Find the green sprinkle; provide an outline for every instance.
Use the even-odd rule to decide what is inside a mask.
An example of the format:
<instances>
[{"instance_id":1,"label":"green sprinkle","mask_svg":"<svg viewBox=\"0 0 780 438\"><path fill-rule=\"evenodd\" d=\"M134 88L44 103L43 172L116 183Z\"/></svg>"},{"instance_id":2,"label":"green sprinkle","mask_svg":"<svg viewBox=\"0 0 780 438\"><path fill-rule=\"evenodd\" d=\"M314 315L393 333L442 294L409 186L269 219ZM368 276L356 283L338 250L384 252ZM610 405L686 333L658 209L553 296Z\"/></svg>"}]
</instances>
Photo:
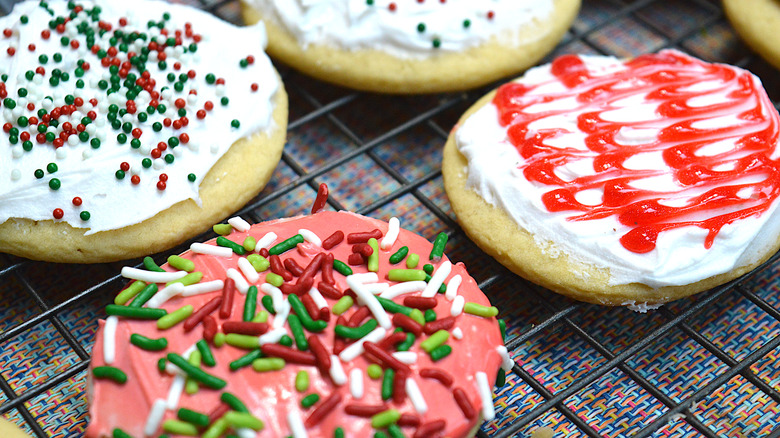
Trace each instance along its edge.
<instances>
[{"instance_id":1,"label":"green sprinkle","mask_svg":"<svg viewBox=\"0 0 780 438\"><path fill-rule=\"evenodd\" d=\"M279 341L279 344L285 346L290 347L293 345L293 341L291 337L285 334L285 335L282 336Z\"/></svg>"},{"instance_id":2,"label":"green sprinkle","mask_svg":"<svg viewBox=\"0 0 780 438\"><path fill-rule=\"evenodd\" d=\"M381 396L382 400L386 401L392 398L393 392L393 380L395 375L395 371L391 368L389 368L384 371L384 374L381 385Z\"/></svg>"},{"instance_id":3,"label":"green sprinkle","mask_svg":"<svg viewBox=\"0 0 780 438\"><path fill-rule=\"evenodd\" d=\"M408 246L403 246L397 250L395 253L390 256L389 260L391 264L396 264L402 261L404 257L408 254L409 250Z\"/></svg>"},{"instance_id":4,"label":"green sprinkle","mask_svg":"<svg viewBox=\"0 0 780 438\"><path fill-rule=\"evenodd\" d=\"M287 323L289 324L295 343L299 351L304 351L308 350L309 346L308 342L305 335L301 321L298 315L294 314L290 314L287 319Z\"/></svg>"},{"instance_id":5,"label":"green sprinkle","mask_svg":"<svg viewBox=\"0 0 780 438\"><path fill-rule=\"evenodd\" d=\"M317 403L320 399L320 398L319 394L313 393L308 395L301 400L301 406L304 408L308 408L312 406Z\"/></svg>"},{"instance_id":6,"label":"green sprinkle","mask_svg":"<svg viewBox=\"0 0 780 438\"><path fill-rule=\"evenodd\" d=\"M225 334L221 332L217 332L215 335L213 342L216 347L222 347L226 342L226 336Z\"/></svg>"},{"instance_id":7,"label":"green sprinkle","mask_svg":"<svg viewBox=\"0 0 780 438\"><path fill-rule=\"evenodd\" d=\"M229 411L223 416L229 425L236 429L241 428L248 428L256 431L261 431L264 427L264 423L259 419L249 413L243 412Z\"/></svg>"},{"instance_id":8,"label":"green sprinkle","mask_svg":"<svg viewBox=\"0 0 780 438\"><path fill-rule=\"evenodd\" d=\"M40 179L44 177L45 175L44 171L41 169L36 169L34 172L34 176L38 179Z\"/></svg>"},{"instance_id":9,"label":"green sprinkle","mask_svg":"<svg viewBox=\"0 0 780 438\"><path fill-rule=\"evenodd\" d=\"M203 338L196 343L196 347L200 353L204 364L209 367L212 367L216 365L216 361L210 348L207 342Z\"/></svg>"},{"instance_id":10,"label":"green sprinkle","mask_svg":"<svg viewBox=\"0 0 780 438\"><path fill-rule=\"evenodd\" d=\"M177 435L192 436L198 436L199 433L197 427L193 424L178 420L170 419L164 421L162 427L163 431Z\"/></svg>"},{"instance_id":11,"label":"green sprinkle","mask_svg":"<svg viewBox=\"0 0 780 438\"><path fill-rule=\"evenodd\" d=\"M115 428L112 432L112 438L132 438L132 436L125 432L121 429L119 428Z\"/></svg>"},{"instance_id":12,"label":"green sprinkle","mask_svg":"<svg viewBox=\"0 0 780 438\"><path fill-rule=\"evenodd\" d=\"M165 272L163 269L159 267L151 257L147 256L143 258L143 263L145 268L150 271L157 272Z\"/></svg>"},{"instance_id":13,"label":"green sprinkle","mask_svg":"<svg viewBox=\"0 0 780 438\"><path fill-rule=\"evenodd\" d=\"M435 311L432 310L434 309L426 309L424 313L424 320L427 322L432 322L436 320L436 315Z\"/></svg>"},{"instance_id":14,"label":"green sprinkle","mask_svg":"<svg viewBox=\"0 0 780 438\"><path fill-rule=\"evenodd\" d=\"M353 273L352 269L345 263L339 260L335 259L334 258L333 265L334 269L338 272L345 276L352 275Z\"/></svg>"},{"instance_id":15,"label":"green sprinkle","mask_svg":"<svg viewBox=\"0 0 780 438\"><path fill-rule=\"evenodd\" d=\"M298 392L305 392L309 387L310 381L308 372L305 370L301 370L296 374L295 383L295 387Z\"/></svg>"},{"instance_id":16,"label":"green sprinkle","mask_svg":"<svg viewBox=\"0 0 780 438\"><path fill-rule=\"evenodd\" d=\"M334 431L334 438L343 438L345 437L345 433L343 429L341 427L337 427Z\"/></svg>"},{"instance_id":17,"label":"green sprinkle","mask_svg":"<svg viewBox=\"0 0 780 438\"><path fill-rule=\"evenodd\" d=\"M266 323L268 319L270 313L264 310L262 310L258 312L257 313L251 322L255 322Z\"/></svg>"},{"instance_id":18,"label":"green sprinkle","mask_svg":"<svg viewBox=\"0 0 780 438\"><path fill-rule=\"evenodd\" d=\"M146 287L146 283L139 280L137 280L132 283L115 297L114 303L118 305L125 305L128 301L134 297Z\"/></svg>"},{"instance_id":19,"label":"green sprinkle","mask_svg":"<svg viewBox=\"0 0 780 438\"><path fill-rule=\"evenodd\" d=\"M222 236L229 235L232 231L232 226L229 224L215 224L212 228L215 233L220 235Z\"/></svg>"},{"instance_id":20,"label":"green sprinkle","mask_svg":"<svg viewBox=\"0 0 780 438\"><path fill-rule=\"evenodd\" d=\"M427 275L431 275L432 274L434 270L434 266L431 264L426 264L423 266L423 270ZM429 281L431 279L427 277L425 281Z\"/></svg>"},{"instance_id":21,"label":"green sprinkle","mask_svg":"<svg viewBox=\"0 0 780 438\"><path fill-rule=\"evenodd\" d=\"M435 262L437 262L442 258L447 241L449 236L444 232L440 232L437 236L433 244L433 247L430 254L429 259Z\"/></svg>"},{"instance_id":22,"label":"green sprinkle","mask_svg":"<svg viewBox=\"0 0 780 438\"><path fill-rule=\"evenodd\" d=\"M198 412L185 408L180 408L177 412L177 416L180 420L185 421L199 427L205 427L209 425L209 416L205 414Z\"/></svg>"},{"instance_id":23,"label":"green sprinkle","mask_svg":"<svg viewBox=\"0 0 780 438\"><path fill-rule=\"evenodd\" d=\"M147 308L124 306L112 304L108 304L105 309L108 315L112 315L121 316L133 319L141 319L156 320L167 315L167 311L165 309L153 308Z\"/></svg>"},{"instance_id":24,"label":"green sprinkle","mask_svg":"<svg viewBox=\"0 0 780 438\"><path fill-rule=\"evenodd\" d=\"M376 380L382 377L383 372L381 367L377 364L370 364L367 368L367 373L369 377L370 378Z\"/></svg>"},{"instance_id":25,"label":"green sprinkle","mask_svg":"<svg viewBox=\"0 0 780 438\"><path fill-rule=\"evenodd\" d=\"M354 328L342 325L336 325L334 331L336 335L344 338L353 339L359 339L365 336L377 327L378 323L375 319L371 319L359 327Z\"/></svg>"},{"instance_id":26,"label":"green sprinkle","mask_svg":"<svg viewBox=\"0 0 780 438\"><path fill-rule=\"evenodd\" d=\"M222 236L218 236L216 240L217 245L224 247L230 248L233 252L239 255L243 255L247 252L242 246Z\"/></svg>"},{"instance_id":27,"label":"green sprinkle","mask_svg":"<svg viewBox=\"0 0 780 438\"><path fill-rule=\"evenodd\" d=\"M95 378L102 379L108 379L112 380L117 383L122 384L126 383L127 379L127 375L123 371L118 368L110 366L100 366L92 368L93 374Z\"/></svg>"},{"instance_id":28,"label":"green sprinkle","mask_svg":"<svg viewBox=\"0 0 780 438\"><path fill-rule=\"evenodd\" d=\"M198 383L194 379L187 377L185 384L185 392L190 395L196 394L200 390ZM189 355L188 361L191 365L200 369L202 356L199 351L195 350Z\"/></svg>"},{"instance_id":29,"label":"green sprinkle","mask_svg":"<svg viewBox=\"0 0 780 438\"><path fill-rule=\"evenodd\" d=\"M195 182L197 178L195 174L193 173L189 173L187 177L188 181L193 182Z\"/></svg>"},{"instance_id":30,"label":"green sprinkle","mask_svg":"<svg viewBox=\"0 0 780 438\"><path fill-rule=\"evenodd\" d=\"M374 415L371 418L371 426L376 429L384 429L391 425L395 423L400 419L401 415L399 411L395 409L389 409Z\"/></svg>"},{"instance_id":31,"label":"green sprinkle","mask_svg":"<svg viewBox=\"0 0 780 438\"><path fill-rule=\"evenodd\" d=\"M238 348L250 350L258 348L259 344L258 337L256 336L247 335L235 333L229 333L225 335L225 341L227 344Z\"/></svg>"},{"instance_id":32,"label":"green sprinkle","mask_svg":"<svg viewBox=\"0 0 780 438\"><path fill-rule=\"evenodd\" d=\"M279 287L284 283L284 278L279 275L275 273L271 272L267 272L265 280L267 282L278 288Z\"/></svg>"},{"instance_id":33,"label":"green sprinkle","mask_svg":"<svg viewBox=\"0 0 780 438\"><path fill-rule=\"evenodd\" d=\"M420 343L420 347L425 351L429 353L436 348L441 345L445 343L449 338L449 332L446 330L439 330L431 335L425 340Z\"/></svg>"},{"instance_id":34,"label":"green sprinkle","mask_svg":"<svg viewBox=\"0 0 780 438\"><path fill-rule=\"evenodd\" d=\"M261 302L264 307L271 315L275 315L275 310L273 306L273 300L271 296L269 295L265 295L261 298Z\"/></svg>"},{"instance_id":35,"label":"green sprinkle","mask_svg":"<svg viewBox=\"0 0 780 438\"><path fill-rule=\"evenodd\" d=\"M276 245L275 245L269 249L269 255L279 255L285 252L294 248L299 244L304 242L302 235L298 234L295 235Z\"/></svg>"},{"instance_id":36,"label":"green sprinkle","mask_svg":"<svg viewBox=\"0 0 780 438\"><path fill-rule=\"evenodd\" d=\"M258 254L251 254L247 256L247 259L253 267L257 272L263 272L267 270L270 266L270 262L264 257Z\"/></svg>"},{"instance_id":37,"label":"green sprinkle","mask_svg":"<svg viewBox=\"0 0 780 438\"><path fill-rule=\"evenodd\" d=\"M387 278L392 281L402 282L411 281L424 281L426 275L425 271L417 269L390 269L387 274Z\"/></svg>"},{"instance_id":38,"label":"green sprinkle","mask_svg":"<svg viewBox=\"0 0 780 438\"><path fill-rule=\"evenodd\" d=\"M390 436L390 438L406 438L406 437L401 428L396 424L392 424L388 426L387 430Z\"/></svg>"},{"instance_id":39,"label":"green sprinkle","mask_svg":"<svg viewBox=\"0 0 780 438\"><path fill-rule=\"evenodd\" d=\"M373 249L372 254L368 257L367 266L368 271L373 272L377 272L379 264L379 248L377 239L371 237L368 241L368 245Z\"/></svg>"},{"instance_id":40,"label":"green sprinkle","mask_svg":"<svg viewBox=\"0 0 780 438\"><path fill-rule=\"evenodd\" d=\"M167 359L163 357L157 361L157 366L158 370L160 373L164 373L166 370Z\"/></svg>"},{"instance_id":41,"label":"green sprinkle","mask_svg":"<svg viewBox=\"0 0 780 438\"><path fill-rule=\"evenodd\" d=\"M383 308L387 311L391 313L401 313L411 317L412 310L419 310L404 306L393 301L388 299L376 296L376 298L380 303Z\"/></svg>"},{"instance_id":42,"label":"green sprinkle","mask_svg":"<svg viewBox=\"0 0 780 438\"><path fill-rule=\"evenodd\" d=\"M203 433L202 438L218 438L226 433L230 426L224 418L219 418L211 424L211 426Z\"/></svg>"},{"instance_id":43,"label":"green sprinkle","mask_svg":"<svg viewBox=\"0 0 780 438\"><path fill-rule=\"evenodd\" d=\"M332 308L332 313L336 315L340 315L347 311L354 303L354 301L352 297L348 295L343 295L336 303Z\"/></svg>"},{"instance_id":44,"label":"green sprinkle","mask_svg":"<svg viewBox=\"0 0 780 438\"><path fill-rule=\"evenodd\" d=\"M494 306L487 307L476 303L470 302L465 303L463 311L469 314L486 318L494 317L498 315L498 309Z\"/></svg>"},{"instance_id":45,"label":"green sprinkle","mask_svg":"<svg viewBox=\"0 0 780 438\"><path fill-rule=\"evenodd\" d=\"M419 262L419 255L415 253L412 253L407 259L406 264L407 268L412 269L416 268L418 266Z\"/></svg>"},{"instance_id":46,"label":"green sprinkle","mask_svg":"<svg viewBox=\"0 0 780 438\"><path fill-rule=\"evenodd\" d=\"M422 22L417 25L417 30L420 34L421 33L425 32L426 28L426 25Z\"/></svg>"},{"instance_id":47,"label":"green sprinkle","mask_svg":"<svg viewBox=\"0 0 780 438\"><path fill-rule=\"evenodd\" d=\"M235 119L234 118L231 122L231 127L234 128L238 128L240 127L240 123L239 120Z\"/></svg>"},{"instance_id":48,"label":"green sprinkle","mask_svg":"<svg viewBox=\"0 0 780 438\"><path fill-rule=\"evenodd\" d=\"M192 260L186 259L177 255L172 255L168 257L167 261L169 265L179 270L182 270L187 272L191 272L195 269L195 265Z\"/></svg>"},{"instance_id":49,"label":"green sprinkle","mask_svg":"<svg viewBox=\"0 0 780 438\"><path fill-rule=\"evenodd\" d=\"M153 339L139 334L134 333L130 337L130 343L144 350L151 351L160 351L166 349L168 345L168 342L166 338Z\"/></svg>"},{"instance_id":50,"label":"green sprinkle","mask_svg":"<svg viewBox=\"0 0 780 438\"><path fill-rule=\"evenodd\" d=\"M181 369L191 378L213 389L222 389L227 383L223 380L189 364L183 357L175 353L168 353L166 357L169 361Z\"/></svg>"},{"instance_id":51,"label":"green sprinkle","mask_svg":"<svg viewBox=\"0 0 780 438\"><path fill-rule=\"evenodd\" d=\"M321 332L328 326L327 322L320 320L314 320L311 318L302 302L298 296L294 294L290 294L288 297L288 301L295 313L300 319L303 326L310 332Z\"/></svg>"},{"instance_id":52,"label":"green sprinkle","mask_svg":"<svg viewBox=\"0 0 780 438\"><path fill-rule=\"evenodd\" d=\"M408 315L406 316L408 316L417 322L421 325L424 325L425 323L423 312L418 309L412 309Z\"/></svg>"},{"instance_id":53,"label":"green sprinkle","mask_svg":"<svg viewBox=\"0 0 780 438\"><path fill-rule=\"evenodd\" d=\"M247 236L243 242L242 245L246 251L250 252L255 250L256 246L256 240L255 238L251 236Z\"/></svg>"},{"instance_id":54,"label":"green sprinkle","mask_svg":"<svg viewBox=\"0 0 780 438\"><path fill-rule=\"evenodd\" d=\"M252 361L252 367L255 371L260 372L274 371L281 370L286 364L284 360L280 358L262 358Z\"/></svg>"},{"instance_id":55,"label":"green sprinkle","mask_svg":"<svg viewBox=\"0 0 780 438\"><path fill-rule=\"evenodd\" d=\"M57 190L61 187L61 183L59 179L55 178L52 178L49 182L48 184L51 189L53 190Z\"/></svg>"},{"instance_id":56,"label":"green sprinkle","mask_svg":"<svg viewBox=\"0 0 780 438\"><path fill-rule=\"evenodd\" d=\"M229 392L223 392L220 396L220 400L229 406L233 410L237 412L248 413L249 411L247 407L238 397L233 394Z\"/></svg>"},{"instance_id":57,"label":"green sprinkle","mask_svg":"<svg viewBox=\"0 0 780 438\"><path fill-rule=\"evenodd\" d=\"M239 369L250 365L256 359L262 357L261 349L256 349L243 356L229 363L229 367L231 371L235 371Z\"/></svg>"},{"instance_id":58,"label":"green sprinkle","mask_svg":"<svg viewBox=\"0 0 780 438\"><path fill-rule=\"evenodd\" d=\"M176 283L180 283L186 286L200 282L203 276L203 273L198 271L199 272L193 272L188 274L183 277L173 281L166 283L166 286Z\"/></svg>"},{"instance_id":59,"label":"green sprinkle","mask_svg":"<svg viewBox=\"0 0 780 438\"><path fill-rule=\"evenodd\" d=\"M135 298L129 305L130 307L139 308L143 306L153 295L157 293L158 289L157 284L151 283L146 286L139 292Z\"/></svg>"},{"instance_id":60,"label":"green sprinkle","mask_svg":"<svg viewBox=\"0 0 780 438\"><path fill-rule=\"evenodd\" d=\"M502 337L502 341L506 342L506 323L504 319L498 319L498 322L500 330Z\"/></svg>"},{"instance_id":61,"label":"green sprinkle","mask_svg":"<svg viewBox=\"0 0 780 438\"><path fill-rule=\"evenodd\" d=\"M434 362L438 361L447 356L452 352L452 346L444 344L446 345L441 345L429 352L431 358Z\"/></svg>"},{"instance_id":62,"label":"green sprinkle","mask_svg":"<svg viewBox=\"0 0 780 438\"><path fill-rule=\"evenodd\" d=\"M258 290L256 286L253 285L248 288L244 305L243 316L243 321L251 321L254 316L256 311L257 303Z\"/></svg>"},{"instance_id":63,"label":"green sprinkle","mask_svg":"<svg viewBox=\"0 0 780 438\"><path fill-rule=\"evenodd\" d=\"M411 333L406 333L406 338L403 342L399 343L396 347L398 351L407 351L411 348L414 343L416 339L416 337Z\"/></svg>"},{"instance_id":64,"label":"green sprinkle","mask_svg":"<svg viewBox=\"0 0 780 438\"><path fill-rule=\"evenodd\" d=\"M496 383L495 387L501 388L505 385L506 381L506 372L501 368L500 367L497 374Z\"/></svg>"},{"instance_id":65,"label":"green sprinkle","mask_svg":"<svg viewBox=\"0 0 780 438\"><path fill-rule=\"evenodd\" d=\"M192 305L185 305L171 313L166 315L161 318L157 320L157 328L161 330L165 330L170 328L181 322L192 314L194 309Z\"/></svg>"}]
</instances>

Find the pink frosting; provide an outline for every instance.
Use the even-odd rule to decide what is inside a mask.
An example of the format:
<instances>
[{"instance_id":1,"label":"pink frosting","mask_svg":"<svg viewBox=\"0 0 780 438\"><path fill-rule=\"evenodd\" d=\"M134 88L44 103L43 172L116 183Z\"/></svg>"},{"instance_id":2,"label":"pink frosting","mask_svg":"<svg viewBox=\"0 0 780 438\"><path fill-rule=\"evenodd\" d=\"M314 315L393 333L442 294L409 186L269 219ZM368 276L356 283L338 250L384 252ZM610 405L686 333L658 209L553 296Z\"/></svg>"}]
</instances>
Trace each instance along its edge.
<instances>
[{"instance_id":1,"label":"pink frosting","mask_svg":"<svg viewBox=\"0 0 780 438\"><path fill-rule=\"evenodd\" d=\"M178 406L208 414L220 405L220 393L227 391L235 395L246 404L252 414L264 422L266 426L256 436L283 437L291 434L286 413L298 409L304 421L320 403L336 390L342 395L342 401L317 425L307 430L308 437L332 437L336 427L341 427L347 437L365 437L373 434L370 419L346 414L343 409L347 404L375 405L383 403L380 394L381 380L371 380L365 371L370 362L364 355L342 365L348 377L353 368L363 369L364 395L360 400L354 400L347 385L335 386L329 376L322 376L317 367L287 363L283 370L259 373L248 367L231 372L227 364L249 352L229 345L218 348L211 345L217 364L213 367L201 366L205 371L229 382L223 390L215 390L202 386L194 396L182 393ZM152 405L156 399L166 399L174 377L158 370L157 361L169 352L182 353L204 337L202 325L185 334L181 323L168 330L158 330L155 322L120 318L116 332L116 357L112 365L124 371L129 379L123 386L107 379L93 379L87 437L108 437L117 426L134 437L141 437ZM455 387L463 388L475 410L482 408L474 373L484 371L492 383L502 360L496 349L503 344L496 318L485 318L464 313L456 317L455 326L463 332L463 339L457 340L452 335L446 343L452 347L452 354L435 363L419 346L428 335L419 336L410 351L417 352L417 362L411 365L411 377L416 382L428 407L426 414L419 415L408 397L400 404L389 401L384 403L389 408L420 416L422 424L439 419L447 420L442 436L465 437L477 424L478 418L467 419L452 396ZM314 215L273 221L255 225L247 232L233 231L227 238L240 244L249 235L258 240L271 230L278 235L277 243L298 233L299 228L310 230L323 240L339 229L346 235L378 229L385 235L388 223L345 212L322 212ZM379 249L379 282L396 283L385 278L389 269L406 268L405 261L391 266L388 257L404 246L421 257L420 265L431 262L437 269L447 258L435 263L427 260L432 244L416 234L402 229L395 243L386 250ZM202 282L226 278L226 269L237 268L238 254L227 258L196 254L188 250L181 256L194 262L195 270L203 273ZM458 292L466 301L486 306L491 305L460 262L453 265L445 284L456 274L464 279ZM220 294L222 290L185 298L174 297L161 306L170 312L190 303L196 310ZM169 343L166 350L159 352L146 351L130 344L129 339L134 332L152 338L166 337ZM317 252L326 250L305 243L281 255L282 259L293 258L304 268ZM450 389L435 379L421 377L418 371L424 368L443 368L455 379ZM94 346L90 369L104 364L103 344L104 324L102 320ZM331 315L328 327L318 336L329 352L333 351L336 316ZM295 376L299 370L307 370L312 384L305 393L296 392L294 385ZM330 250L336 259L346 262L353 246L345 240ZM436 319L450 316L452 302L437 294ZM241 321L246 296L235 293L231 321ZM311 393L319 394L322 401L307 410L300 406L301 399ZM336 286L341 292L348 289L344 276L334 271ZM351 267L355 273L368 272L364 264ZM164 419L176 418L177 409L166 411ZM359 308L356 303L344 315L348 319ZM421 294L417 292L396 297L395 302L402 304L404 297ZM402 427L408 437L415 433L416 427ZM258 289L270 270L259 274ZM216 311L211 314L220 325L224 322ZM321 273L316 273L315 286L321 278ZM331 308L336 300L326 298ZM258 311L262 308L259 292ZM163 432L159 428L153 436ZM164 269L174 270L165 264Z\"/></svg>"}]
</instances>

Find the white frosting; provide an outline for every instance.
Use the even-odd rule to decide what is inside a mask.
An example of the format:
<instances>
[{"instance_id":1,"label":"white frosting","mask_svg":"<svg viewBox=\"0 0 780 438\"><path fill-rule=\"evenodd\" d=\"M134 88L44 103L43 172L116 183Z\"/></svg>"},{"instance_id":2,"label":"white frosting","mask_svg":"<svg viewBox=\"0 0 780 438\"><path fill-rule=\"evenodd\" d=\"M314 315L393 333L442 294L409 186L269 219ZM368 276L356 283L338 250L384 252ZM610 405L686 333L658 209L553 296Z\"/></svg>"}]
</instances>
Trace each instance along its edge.
<instances>
[{"instance_id":1,"label":"white frosting","mask_svg":"<svg viewBox=\"0 0 780 438\"><path fill-rule=\"evenodd\" d=\"M444 3L437 0L374 0L371 6L364 0L243 0L290 33L305 47L311 44L323 44L351 50L358 49L374 49L387 52L399 57L415 57L426 56L437 51L458 51L481 44L493 36L501 34L502 40L509 44L516 35L515 31L536 20L546 19L553 10L553 0L448 0ZM441 44L434 48L434 39ZM423 32L417 28L422 24Z\"/></svg>"},{"instance_id":2,"label":"white frosting","mask_svg":"<svg viewBox=\"0 0 780 438\"><path fill-rule=\"evenodd\" d=\"M120 28L127 33L134 29L152 36L161 34L157 28L147 29L148 20L160 21L164 11L172 15L166 29L185 29L185 23L191 23L193 32L202 36L195 53L167 47L167 71L159 70L155 51L151 52L146 65L156 82L155 91L167 85L170 91L162 92L159 102L168 108L164 116L156 113L141 124L136 116L147 108L151 100L150 92L142 91L135 99L138 113L123 116L142 132L140 149L130 147L131 134L125 144L118 144L117 133L106 118L111 102L124 108L126 88L109 96L97 87L98 81L111 79L109 72L87 46L86 37L77 33L76 26L83 21L92 22L84 10L67 24L64 35L52 30L48 41L40 37L52 16L35 2L18 4L11 14L1 19L0 29L13 29L10 39L0 35L0 73L7 74L6 89L17 104L13 111L2 105L0 126L8 121L15 125L19 116L36 116L39 109L63 106L68 93L83 98L84 104L76 113L59 117L59 128L49 130L59 135L63 123L69 121L75 127L89 110L98 113L95 121L87 126L87 132L102 142L97 150L73 135L58 150L50 143L38 144L36 126L30 127L34 147L28 152L23 150L21 140L15 145L10 144L8 133L0 133L4 146L0 146L0 224L11 218L26 218L34 220L52 220L55 207L64 210L62 220L77 228L88 228L88 234L138 223L183 200L193 199L200 205L199 186L205 175L237 139L272 128L272 99L280 86L272 66L264 52L266 38L263 24L239 28L193 8L160 2L108 0L99 2L102 9L100 19L114 25L103 37L96 35L96 44L105 50L110 47L109 39L119 27L119 17L127 17L128 25ZM175 100L185 98L189 125L178 130L166 126L158 133L153 131L152 124L165 118L178 119ZM167 149L148 169L141 165L158 143L187 132L190 143ZM186 82L183 91L177 93L166 77L169 72L178 76L191 70L196 71L196 77ZM31 82L24 77L24 73L39 66L38 56L48 55L45 78L37 74ZM80 58L91 64L82 78L86 87L77 90L75 69ZM48 81L55 67L70 74L69 80L53 88ZM67 2L49 2L55 16L68 15ZM204 121L197 118L196 111L203 108L206 101L214 102ZM77 50L60 45L63 35L81 43ZM208 72L225 79L225 85L211 85L206 82ZM115 175L123 161L131 167L121 181ZM168 176L165 190L159 190L156 185L162 172ZM245 68L239 67L239 61L250 55L254 56L254 63ZM137 53L147 45L137 39L128 49ZM48 186L52 177L60 180L62 187L55 191ZM18 97L17 90L23 87L30 91L26 98ZM46 171L48 163L56 163L58 170L51 174ZM175 157L172 164L165 163L164 156L170 153ZM36 169L43 169L45 176L38 180L34 174ZM72 205L73 197L81 197L82 206ZM91 213L86 222L80 218L82 210ZM141 177L138 185L131 184L133 174ZM64 57L60 63L53 60L57 51ZM25 108L27 102L36 103L33 112ZM224 95L230 99L226 107L219 102ZM78 2L87 9L92 9L92 2ZM29 18L28 24L20 24L22 14ZM240 121L240 128L230 126L233 119ZM17 49L12 57L7 52L8 46ZM184 36L183 43L187 46L194 41ZM187 179L191 172L197 177L194 183ZM88 101L93 98L99 100L96 108ZM179 71L172 68L175 62L182 63ZM250 88L254 82L260 86L254 93ZM27 49L31 43L36 45L34 53ZM129 71L140 77L138 69L134 67ZM118 57L124 62L127 56L120 52Z\"/></svg>"},{"instance_id":3,"label":"white frosting","mask_svg":"<svg viewBox=\"0 0 780 438\"><path fill-rule=\"evenodd\" d=\"M542 202L542 195L555 187L527 181L521 169L525 161L508 139L507 130L498 123L496 106L489 102L457 128L456 145L468 161L468 186L489 203L502 209L521 227L533 234L538 243L554 258L557 253L548 245L553 241L555 249L564 252L575 260L590 266L609 269L612 284L642 283L654 287L689 284L754 262L777 240L780 233L780 217L776 201L765 214L739 220L722 228L710 249L705 248L704 241L708 231L693 225L659 233L655 250L642 254L628 251L618 239L632 228L620 224L614 215L599 220L569 221L572 212L549 212ZM656 141L659 130L673 123L654 112L658 103L647 102L640 96L609 103L618 109L606 113L629 121L650 120L651 132L621 132L617 140L627 145ZM546 145L564 144L579 151L588 151L583 142L584 135L577 126L577 109L563 116L556 116L531 123L534 128L563 128L565 132ZM549 64L528 71L520 81L525 84L544 84L528 93L538 94L553 93L564 88L550 72ZM603 57L582 57L591 73L618 71L624 68L618 59ZM668 168L657 151L626 162L626 168L651 169ZM670 183L679 191L681 187L663 175L638 181L636 186L656 190L670 189ZM594 173L591 154L586 165L566 165L567 175L556 174L565 180ZM732 138L724 142L712 147L722 150L731 150L736 139ZM596 204L601 203L601 193L587 195ZM577 197L578 202L588 203L588 199Z\"/></svg>"}]
</instances>

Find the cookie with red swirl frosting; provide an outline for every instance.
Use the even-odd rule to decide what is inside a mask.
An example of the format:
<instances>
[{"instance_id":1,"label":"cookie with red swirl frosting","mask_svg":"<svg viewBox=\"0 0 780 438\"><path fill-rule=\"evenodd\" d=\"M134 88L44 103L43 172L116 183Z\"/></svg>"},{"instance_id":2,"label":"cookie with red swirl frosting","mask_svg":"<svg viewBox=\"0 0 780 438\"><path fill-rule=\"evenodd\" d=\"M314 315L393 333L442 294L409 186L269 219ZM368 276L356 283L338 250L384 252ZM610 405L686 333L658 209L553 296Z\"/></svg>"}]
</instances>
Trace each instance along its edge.
<instances>
[{"instance_id":1,"label":"cookie with red swirl frosting","mask_svg":"<svg viewBox=\"0 0 780 438\"><path fill-rule=\"evenodd\" d=\"M780 70L780 49L775 41L776 30L780 24L780 3L774 0L723 0L724 12L737 33L747 45L755 51L776 68Z\"/></svg>"},{"instance_id":2,"label":"cookie with red swirl frosting","mask_svg":"<svg viewBox=\"0 0 780 438\"><path fill-rule=\"evenodd\" d=\"M100 323L89 371L90 422L86 437L184 435L218 437L233 433L249 437L365 437L377 432L414 437L472 437L483 419L493 418L492 389L501 368L513 365L504 345L496 307L492 307L460 262L453 264L443 254L443 235L434 244L400 227L395 217L389 223L346 212L326 212L250 225L237 218L229 220L235 227L215 240L193 244L189 251L171 258L159 269L122 269L130 283L106 309L109 317Z\"/></svg>"},{"instance_id":3,"label":"cookie with red swirl frosting","mask_svg":"<svg viewBox=\"0 0 780 438\"><path fill-rule=\"evenodd\" d=\"M609 305L629 305L642 310L714 287L752 270L780 247L780 220L777 197L780 192L780 153L777 149L780 119L757 76L731 65L708 63L671 49L630 59L565 55L497 89L472 106L453 130L445 146L443 168L445 187L462 227L479 246L516 273L555 291L580 300Z\"/></svg>"},{"instance_id":4,"label":"cookie with red swirl frosting","mask_svg":"<svg viewBox=\"0 0 780 438\"><path fill-rule=\"evenodd\" d=\"M580 0L427 0L407 1L385 0L356 1L348 0L320 0L315 2L296 0L242 0L244 19L249 23L263 21L268 29L270 56L318 79L351 88L375 92L414 94L465 90L520 73L551 51L564 35L576 16L580 6Z\"/></svg>"}]
</instances>

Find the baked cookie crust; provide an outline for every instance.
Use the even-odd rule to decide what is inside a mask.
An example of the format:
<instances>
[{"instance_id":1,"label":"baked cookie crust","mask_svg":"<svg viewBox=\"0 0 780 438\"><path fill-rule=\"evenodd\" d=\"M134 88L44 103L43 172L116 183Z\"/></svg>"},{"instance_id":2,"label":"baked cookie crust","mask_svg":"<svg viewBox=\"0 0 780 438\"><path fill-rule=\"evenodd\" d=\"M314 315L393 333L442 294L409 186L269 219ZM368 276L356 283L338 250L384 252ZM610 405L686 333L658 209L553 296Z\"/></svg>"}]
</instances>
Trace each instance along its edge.
<instances>
[{"instance_id":1,"label":"baked cookie crust","mask_svg":"<svg viewBox=\"0 0 780 438\"><path fill-rule=\"evenodd\" d=\"M780 69L780 46L778 46L776 36L777 30L780 26L780 2L773 0L724 0L723 5L726 15L739 36L755 51L776 68Z\"/></svg>"}]
</instances>

